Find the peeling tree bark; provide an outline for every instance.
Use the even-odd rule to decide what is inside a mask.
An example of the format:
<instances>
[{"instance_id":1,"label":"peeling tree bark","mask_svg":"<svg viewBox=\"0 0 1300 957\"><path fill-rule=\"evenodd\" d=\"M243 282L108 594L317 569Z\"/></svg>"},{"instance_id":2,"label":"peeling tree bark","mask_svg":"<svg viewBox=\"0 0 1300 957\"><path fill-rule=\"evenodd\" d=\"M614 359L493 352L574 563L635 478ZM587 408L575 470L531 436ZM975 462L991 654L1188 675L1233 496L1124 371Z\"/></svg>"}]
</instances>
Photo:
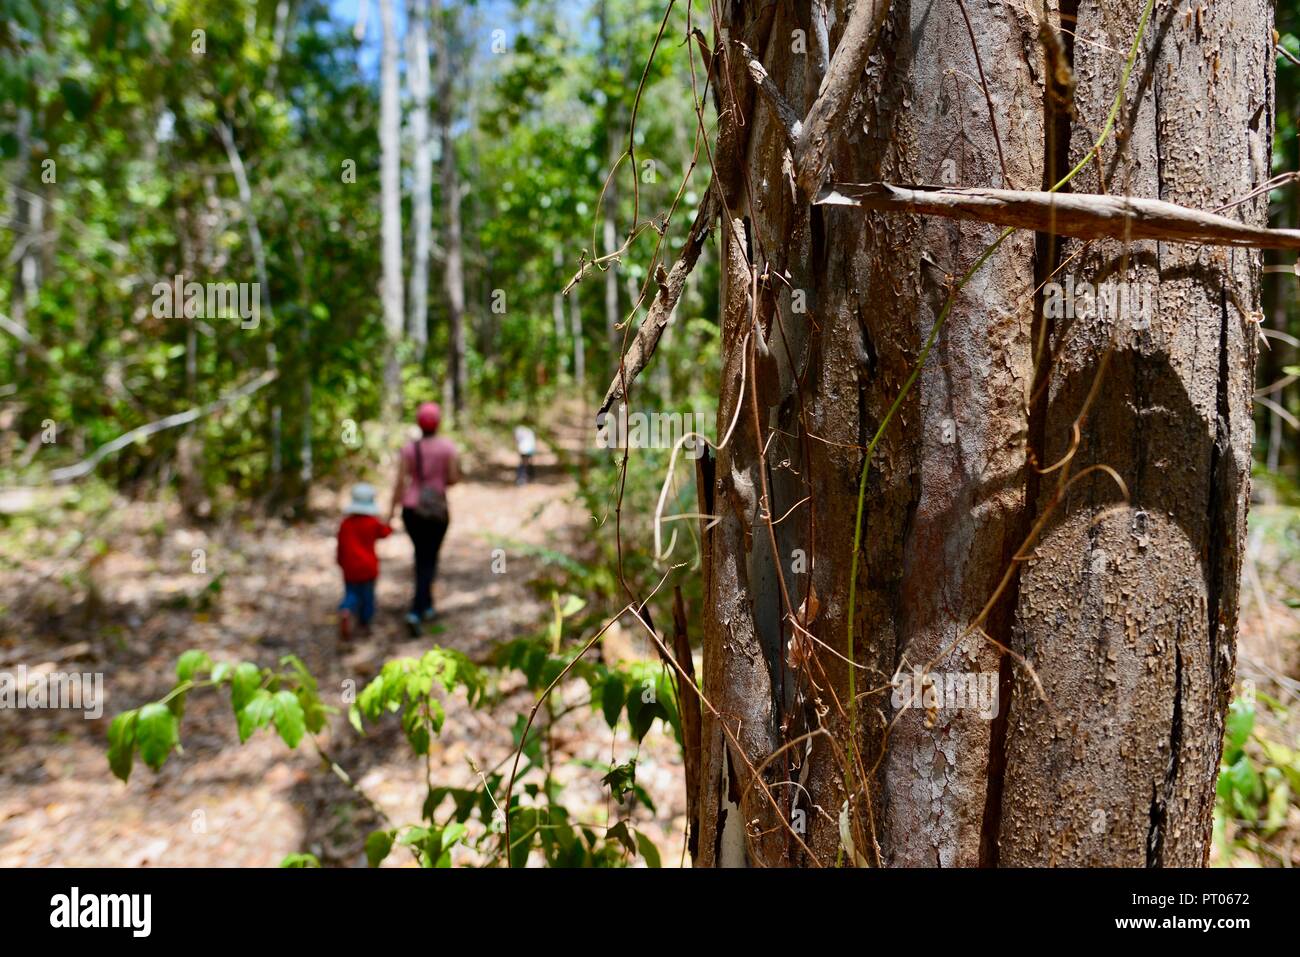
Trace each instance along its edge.
<instances>
[{"instance_id":1,"label":"peeling tree bark","mask_svg":"<svg viewBox=\"0 0 1300 957\"><path fill-rule=\"evenodd\" d=\"M1075 116L1058 97L1035 9L1001 3L967 4L968 31L959 0L893 1L869 56L841 45L872 34L875 2L818 4L720 4L714 71L721 109L714 171L720 197L722 383L717 436L736 420L734 435L702 472L701 511L718 518L703 534L705 610L698 865L832 865L857 858L872 865L1200 864L1206 855L1223 717L1232 681L1239 564L1245 531L1258 252L1145 242L1061 240L1021 230L1003 241L958 294L921 372L874 450L866 485L849 665L849 592L862 453L900 394L958 279L1002 233L995 225L893 211L811 205L821 181L933 183L972 188L1045 191L1089 151L1110 110L1143 6L1142 0L1094 0L1076 9ZM1195 17L1162 0L1155 5L1112 139L1071 185L1078 192L1132 194L1208 211L1238 200L1266 181L1272 130L1271 9L1261 0L1222 0ZM1077 282L1144 281L1154 290L1149 326L1096 317L1046 318L1037 289L1060 263ZM917 665L933 676L980 674L1000 690L996 717L969 708L900 708L889 682ZM1104 371L1069 468L1039 474L1068 453L1075 419ZM1097 463L1113 468L1133 494L1126 507L1112 478L1094 470L1056 496L1061 473L1077 475ZM1265 196L1222 211L1251 228L1265 225ZM824 80L837 61L855 64L849 89ZM972 43L977 42L997 123L993 126ZM1042 531L1027 561L1015 559L1033 529ZM813 109L834 88L836 110ZM806 135L830 130L810 155Z\"/></svg>"}]
</instances>

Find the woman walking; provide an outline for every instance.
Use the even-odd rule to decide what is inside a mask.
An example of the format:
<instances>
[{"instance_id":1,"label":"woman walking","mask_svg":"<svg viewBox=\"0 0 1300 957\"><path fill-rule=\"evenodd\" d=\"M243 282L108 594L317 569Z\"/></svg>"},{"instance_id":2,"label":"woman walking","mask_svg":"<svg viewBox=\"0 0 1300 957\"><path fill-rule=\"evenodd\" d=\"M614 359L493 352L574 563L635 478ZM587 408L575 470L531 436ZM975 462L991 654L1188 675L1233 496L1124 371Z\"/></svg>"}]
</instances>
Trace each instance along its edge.
<instances>
[{"instance_id":1,"label":"woman walking","mask_svg":"<svg viewBox=\"0 0 1300 957\"><path fill-rule=\"evenodd\" d=\"M403 523L414 547L415 591L411 607L406 619L414 636L420 633L422 623L433 619L436 615L433 597L433 585L436 577L439 552L449 524L446 489L460 480L455 446L450 440L437 436L441 418L440 406L428 401L419 407L416 418L422 438L402 446L388 519L389 525L400 503Z\"/></svg>"}]
</instances>

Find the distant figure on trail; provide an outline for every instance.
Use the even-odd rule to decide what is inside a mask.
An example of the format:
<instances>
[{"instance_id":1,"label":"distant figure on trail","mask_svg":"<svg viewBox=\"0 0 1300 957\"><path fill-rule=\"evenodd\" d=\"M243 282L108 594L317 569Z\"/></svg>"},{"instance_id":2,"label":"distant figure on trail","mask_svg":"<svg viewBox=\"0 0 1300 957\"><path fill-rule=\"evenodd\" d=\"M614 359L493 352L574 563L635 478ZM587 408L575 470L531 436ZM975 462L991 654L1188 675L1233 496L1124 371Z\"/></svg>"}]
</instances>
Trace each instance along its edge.
<instances>
[{"instance_id":1,"label":"distant figure on trail","mask_svg":"<svg viewBox=\"0 0 1300 957\"><path fill-rule=\"evenodd\" d=\"M516 485L521 486L532 480L533 476L533 469L532 460L536 450L536 438L533 430L522 424L515 427L514 432L515 443L520 459L516 476Z\"/></svg>"},{"instance_id":2,"label":"distant figure on trail","mask_svg":"<svg viewBox=\"0 0 1300 957\"><path fill-rule=\"evenodd\" d=\"M436 436L442 418L440 408L435 402L426 402L419 407L416 418L422 437L402 447L388 518L389 524L400 503L403 524L413 544L415 560L415 594L406 619L413 635L419 636L423 622L430 621L436 616L433 594L440 548L448 528L450 515L446 493L448 487L461 481L455 446L450 440Z\"/></svg>"},{"instance_id":3,"label":"distant figure on trail","mask_svg":"<svg viewBox=\"0 0 1300 957\"><path fill-rule=\"evenodd\" d=\"M379 511L374 487L367 483L358 483L351 489L351 500L345 511L338 533L337 559L344 576L344 597L339 607L339 627L341 639L350 639L354 617L362 630L368 630L375 610L375 587L379 572L379 563L375 548L376 541L392 534L391 523L381 523L377 517Z\"/></svg>"}]
</instances>

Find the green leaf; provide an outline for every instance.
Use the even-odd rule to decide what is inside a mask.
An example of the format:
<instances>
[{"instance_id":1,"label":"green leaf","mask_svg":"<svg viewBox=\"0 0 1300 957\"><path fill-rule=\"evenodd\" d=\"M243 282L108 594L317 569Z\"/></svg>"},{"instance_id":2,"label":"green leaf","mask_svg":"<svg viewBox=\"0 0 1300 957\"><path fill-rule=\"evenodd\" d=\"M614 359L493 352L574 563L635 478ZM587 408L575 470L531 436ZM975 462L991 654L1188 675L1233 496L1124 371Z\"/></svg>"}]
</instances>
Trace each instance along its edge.
<instances>
[{"instance_id":1,"label":"green leaf","mask_svg":"<svg viewBox=\"0 0 1300 957\"><path fill-rule=\"evenodd\" d=\"M634 740L641 742L656 717L668 721L668 716L663 706L657 701L657 689L655 689L655 699L647 702L652 686L646 688L639 684L632 687L627 699L627 712Z\"/></svg>"},{"instance_id":2,"label":"green leaf","mask_svg":"<svg viewBox=\"0 0 1300 957\"><path fill-rule=\"evenodd\" d=\"M399 845L408 846L414 846L419 845L428 840L430 836L436 833L434 829L418 826L411 826L401 833L396 841Z\"/></svg>"},{"instance_id":3,"label":"green leaf","mask_svg":"<svg viewBox=\"0 0 1300 957\"><path fill-rule=\"evenodd\" d=\"M361 715L372 721L378 720L384 710L389 710L389 704L392 697L392 686L395 680L395 675L390 669L397 662L390 662L384 665L380 675L371 680L358 696L356 705Z\"/></svg>"},{"instance_id":4,"label":"green leaf","mask_svg":"<svg viewBox=\"0 0 1300 957\"><path fill-rule=\"evenodd\" d=\"M535 730L528 728L528 737L522 750L523 755L531 762L539 763L541 759L541 737ZM522 714L518 714L512 728L512 736L515 748L518 749L527 725L527 718Z\"/></svg>"},{"instance_id":5,"label":"green leaf","mask_svg":"<svg viewBox=\"0 0 1300 957\"><path fill-rule=\"evenodd\" d=\"M1240 809L1254 808L1262 797L1263 787L1257 772L1249 756L1243 754L1239 759L1221 773L1220 779L1226 786L1225 796L1229 794Z\"/></svg>"},{"instance_id":6,"label":"green leaf","mask_svg":"<svg viewBox=\"0 0 1300 957\"><path fill-rule=\"evenodd\" d=\"M142 760L154 771L159 770L171 752L178 744L178 730L176 717L168 707L160 702L151 702L140 709L136 725L136 739L139 745Z\"/></svg>"},{"instance_id":7,"label":"green leaf","mask_svg":"<svg viewBox=\"0 0 1300 957\"><path fill-rule=\"evenodd\" d=\"M1275 785L1270 792L1267 807L1266 817L1264 825L1266 833L1271 833L1281 828L1286 822L1288 817L1290 804L1290 789L1286 781L1282 780Z\"/></svg>"},{"instance_id":8,"label":"green leaf","mask_svg":"<svg viewBox=\"0 0 1300 957\"><path fill-rule=\"evenodd\" d=\"M468 828L462 823L452 823L445 828L442 833L442 848L445 850L461 840L467 832Z\"/></svg>"},{"instance_id":9,"label":"green leaf","mask_svg":"<svg viewBox=\"0 0 1300 957\"><path fill-rule=\"evenodd\" d=\"M232 690L232 706L235 712L241 712L252 698L262 683L262 677L261 670L255 665L249 662L241 662L235 669L231 680Z\"/></svg>"},{"instance_id":10,"label":"green leaf","mask_svg":"<svg viewBox=\"0 0 1300 957\"><path fill-rule=\"evenodd\" d=\"M613 768L600 780L609 787L615 800L621 803L625 794L635 788L636 782L636 761L632 760L625 764L619 765Z\"/></svg>"},{"instance_id":11,"label":"green leaf","mask_svg":"<svg viewBox=\"0 0 1300 957\"><path fill-rule=\"evenodd\" d=\"M306 729L313 734L319 733L325 726L327 716L331 713L337 713L337 709L324 705L315 689L301 687L295 692L305 717Z\"/></svg>"},{"instance_id":12,"label":"green leaf","mask_svg":"<svg viewBox=\"0 0 1300 957\"><path fill-rule=\"evenodd\" d=\"M118 714L111 722L108 733L109 745L108 757L110 768L113 774L124 782L128 781L132 769L136 738L136 725L138 713L135 709Z\"/></svg>"},{"instance_id":13,"label":"green leaf","mask_svg":"<svg viewBox=\"0 0 1300 957\"><path fill-rule=\"evenodd\" d=\"M445 710L442 704L437 699L429 698L428 701L429 721L432 727L433 733L440 734L445 720Z\"/></svg>"},{"instance_id":14,"label":"green leaf","mask_svg":"<svg viewBox=\"0 0 1300 957\"><path fill-rule=\"evenodd\" d=\"M666 723L670 723L667 712L661 704L655 703L642 708L632 729L635 740L641 741L649 730L655 718L661 719Z\"/></svg>"},{"instance_id":15,"label":"green leaf","mask_svg":"<svg viewBox=\"0 0 1300 957\"><path fill-rule=\"evenodd\" d=\"M404 732L415 754L423 755L428 752L430 737L428 725L420 708L411 704L403 714L402 724Z\"/></svg>"},{"instance_id":16,"label":"green leaf","mask_svg":"<svg viewBox=\"0 0 1300 957\"><path fill-rule=\"evenodd\" d=\"M378 867L391 851L394 841L394 834L390 831L379 830L371 833L367 838L365 844L366 855L369 866L373 868Z\"/></svg>"},{"instance_id":17,"label":"green leaf","mask_svg":"<svg viewBox=\"0 0 1300 957\"><path fill-rule=\"evenodd\" d=\"M275 716L275 702L270 692L260 688L255 691L252 697L238 713L237 718L238 729L241 743L246 742L257 729L267 726Z\"/></svg>"},{"instance_id":18,"label":"green leaf","mask_svg":"<svg viewBox=\"0 0 1300 957\"><path fill-rule=\"evenodd\" d=\"M296 748L305 733L305 714L297 696L292 691L282 690L273 695L273 718L275 726L281 737L290 748Z\"/></svg>"},{"instance_id":19,"label":"green leaf","mask_svg":"<svg viewBox=\"0 0 1300 957\"><path fill-rule=\"evenodd\" d=\"M1225 723L1226 750L1232 753L1235 761L1235 754L1242 749L1254 728L1256 714L1253 702L1249 702L1239 697L1231 703Z\"/></svg>"},{"instance_id":20,"label":"green leaf","mask_svg":"<svg viewBox=\"0 0 1300 957\"><path fill-rule=\"evenodd\" d=\"M635 829L636 844L648 867L657 869L662 867L660 855L656 846L643 832Z\"/></svg>"},{"instance_id":21,"label":"green leaf","mask_svg":"<svg viewBox=\"0 0 1300 957\"><path fill-rule=\"evenodd\" d=\"M512 844L509 849L511 867L518 869L526 866L530 850L534 843L541 820L539 810L534 807L525 807L514 805L510 810L512 824L511 829Z\"/></svg>"},{"instance_id":22,"label":"green leaf","mask_svg":"<svg viewBox=\"0 0 1300 957\"><path fill-rule=\"evenodd\" d=\"M213 667L210 657L204 652L200 650L189 650L180 656L177 663L176 670L178 682L192 681L197 673L211 671Z\"/></svg>"},{"instance_id":23,"label":"green leaf","mask_svg":"<svg viewBox=\"0 0 1300 957\"><path fill-rule=\"evenodd\" d=\"M183 716L185 708L187 696L187 692L174 692L168 700L167 704L169 709L177 721L179 722Z\"/></svg>"},{"instance_id":24,"label":"green leaf","mask_svg":"<svg viewBox=\"0 0 1300 957\"><path fill-rule=\"evenodd\" d=\"M527 679L530 689L538 689L540 682L540 675L548 657L542 649L534 647L529 649L519 667Z\"/></svg>"},{"instance_id":25,"label":"green leaf","mask_svg":"<svg viewBox=\"0 0 1300 957\"><path fill-rule=\"evenodd\" d=\"M622 676L616 673L611 673L602 686L602 710L606 721L610 728L615 728L622 710L624 703L626 691Z\"/></svg>"},{"instance_id":26,"label":"green leaf","mask_svg":"<svg viewBox=\"0 0 1300 957\"><path fill-rule=\"evenodd\" d=\"M626 821L621 821L606 831L606 838L609 840L617 840L625 849L630 854L635 854L637 850L636 843L630 832Z\"/></svg>"},{"instance_id":27,"label":"green leaf","mask_svg":"<svg viewBox=\"0 0 1300 957\"><path fill-rule=\"evenodd\" d=\"M60 90L64 103L74 120L79 122L85 119L91 109L93 98L90 92L77 80L69 77L65 77L59 80Z\"/></svg>"},{"instance_id":28,"label":"green leaf","mask_svg":"<svg viewBox=\"0 0 1300 957\"><path fill-rule=\"evenodd\" d=\"M672 730L679 744L683 741L676 691L670 671L666 666L659 670L656 680L657 696L657 702L663 713L663 720Z\"/></svg>"},{"instance_id":29,"label":"green leaf","mask_svg":"<svg viewBox=\"0 0 1300 957\"><path fill-rule=\"evenodd\" d=\"M422 806L421 815L425 820L432 820L438 806L446 795L450 792L450 789L445 787L435 788L430 787L427 792L425 800Z\"/></svg>"},{"instance_id":30,"label":"green leaf","mask_svg":"<svg viewBox=\"0 0 1300 957\"><path fill-rule=\"evenodd\" d=\"M281 862L279 866L282 868L320 868L321 864L319 860L314 854L308 853L293 853L286 856Z\"/></svg>"}]
</instances>

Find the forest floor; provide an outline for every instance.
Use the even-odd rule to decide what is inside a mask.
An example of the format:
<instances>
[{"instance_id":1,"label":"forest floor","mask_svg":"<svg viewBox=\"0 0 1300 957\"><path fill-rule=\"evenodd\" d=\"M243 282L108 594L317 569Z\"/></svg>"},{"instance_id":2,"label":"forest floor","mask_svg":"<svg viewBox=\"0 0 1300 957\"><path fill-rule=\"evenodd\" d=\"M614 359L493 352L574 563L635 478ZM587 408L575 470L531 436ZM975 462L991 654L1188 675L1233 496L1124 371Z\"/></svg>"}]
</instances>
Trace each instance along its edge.
<instances>
[{"instance_id":1,"label":"forest floor","mask_svg":"<svg viewBox=\"0 0 1300 957\"><path fill-rule=\"evenodd\" d=\"M290 852L311 851L327 865L365 865L363 838L379 823L373 812L321 764L308 740L292 752L270 731L259 732L241 747L226 693L191 693L181 729L182 749L156 775L138 763L128 785L111 776L106 759L106 729L114 713L160 698L172 687L176 658L190 648L204 649L217 661L249 660L272 667L286 653L299 655L319 680L323 700L345 712L344 688L362 688L386 660L443 644L484 662L499 642L536 631L550 610L527 585L537 565L512 543L572 552L589 535L590 519L575 502L573 481L549 449L539 449L536 481L516 488L510 448L472 458L465 481L451 490L452 524L442 552L437 597L441 618L431 635L413 640L402 623L412 580L410 543L400 529L377 546L382 564L375 626L368 637L341 644L334 614L342 587L333 552L343 490L322 491L309 521L295 523L247 518L205 528L187 527L174 504L117 502L101 526L69 541L69 528L30 527L23 548L4 556L0 588L0 667L104 673L104 715L90 721L74 710L0 710L0 866L275 866ZM425 763L413 755L394 718L357 735L340 713L320 737L325 749L396 824L418 823L425 792ZM446 725L431 747L431 781L465 788L477 784L472 766L489 770L513 752L511 725L535 700L517 673L502 678L501 698L492 711L476 711L459 693L448 700ZM600 714L583 706L556 727L557 776L565 785L564 802L580 821L615 821L600 775L575 762L625 760L637 752L625 729L613 737ZM636 826L655 841L667 866L681 860L685 820L679 750L657 721L639 749L637 776L657 807L636 809ZM494 548L506 549L506 573L493 574ZM207 575L192 573L194 549L204 549ZM470 849L457 847L454 863L478 862ZM385 866L411 866L410 858L394 853Z\"/></svg>"},{"instance_id":2,"label":"forest floor","mask_svg":"<svg viewBox=\"0 0 1300 957\"><path fill-rule=\"evenodd\" d=\"M536 481L516 488L513 455L499 440L476 442L464 482L451 491L453 521L443 552L438 590L441 619L436 633L412 640L402 623L412 575L409 543L400 529L379 544L382 568L375 629L366 639L340 643L334 615L340 592L334 538L345 489L322 489L313 500L310 519L293 523L246 514L202 527L185 524L175 503L117 500L78 522L76 505L42 520L0 525L0 670L101 672L104 677L104 714L89 721L73 710L0 710L0 866L275 866L289 853L309 850L327 865L364 866L364 835L382 823L319 759L308 742L291 752L268 730L241 747L225 693L192 693L182 725L182 750L156 775L138 763L128 785L110 775L105 754L107 725L115 713L159 698L172 687L176 658L191 647L205 649L214 659L275 665L285 653L299 655L318 678L324 700L345 712L344 689L360 689L386 660L442 644L485 662L498 643L539 630L551 609L529 586L539 569L532 548L581 555L589 543L591 519L576 502L574 481L549 449L539 453ZM1260 713L1274 739L1295 742L1300 703L1300 507L1260 506L1254 510L1242 590L1238 674L1290 707L1290 721ZM685 812L679 749L656 722L637 753L625 728L613 737L600 714L579 706L556 729L557 771L570 812L583 821L611 821L616 813L597 773L579 763L638 757L637 778L656 805L635 810L635 825L657 844L666 865L682 860ZM321 736L322 745L396 824L417 822L425 792L425 767L411 752L393 717L359 736L339 714ZM446 725L431 746L430 778L437 784L465 788L512 753L513 720L535 701L517 674L509 674L491 711L470 708L459 693L448 700ZM1300 863L1300 813L1293 806L1287 826L1271 838L1271 861L1239 849L1232 865ZM482 863L471 849L456 848L454 863ZM492 571L496 548L506 550L505 574ZM195 549L203 549L206 572L193 573ZM411 866L410 858L393 853L384 866Z\"/></svg>"}]
</instances>

